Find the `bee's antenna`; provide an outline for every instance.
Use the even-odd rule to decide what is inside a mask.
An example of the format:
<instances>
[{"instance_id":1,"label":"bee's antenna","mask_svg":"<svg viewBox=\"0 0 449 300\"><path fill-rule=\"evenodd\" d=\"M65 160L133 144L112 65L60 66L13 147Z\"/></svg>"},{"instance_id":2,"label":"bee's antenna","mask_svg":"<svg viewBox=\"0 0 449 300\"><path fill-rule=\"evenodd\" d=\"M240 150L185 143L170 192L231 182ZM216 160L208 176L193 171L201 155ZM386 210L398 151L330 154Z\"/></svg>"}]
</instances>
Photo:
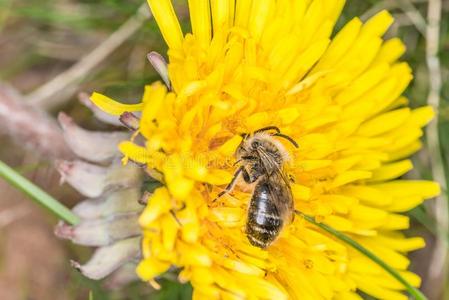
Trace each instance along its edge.
<instances>
[{"instance_id":1,"label":"bee's antenna","mask_svg":"<svg viewBox=\"0 0 449 300\"><path fill-rule=\"evenodd\" d=\"M239 135L243 138L242 139L238 147L236 148L238 149L242 146L244 142L249 136L249 134L247 133L242 133Z\"/></svg>"},{"instance_id":2,"label":"bee's antenna","mask_svg":"<svg viewBox=\"0 0 449 300\"><path fill-rule=\"evenodd\" d=\"M254 133L264 132L265 131L274 130L279 134L281 133L280 129L278 127L274 126L270 126L266 127L256 130Z\"/></svg>"},{"instance_id":3,"label":"bee's antenna","mask_svg":"<svg viewBox=\"0 0 449 300\"><path fill-rule=\"evenodd\" d=\"M299 148L299 146L297 142L290 137L281 133L277 133L272 135L275 136L283 138L287 140L293 144L296 148Z\"/></svg>"}]
</instances>

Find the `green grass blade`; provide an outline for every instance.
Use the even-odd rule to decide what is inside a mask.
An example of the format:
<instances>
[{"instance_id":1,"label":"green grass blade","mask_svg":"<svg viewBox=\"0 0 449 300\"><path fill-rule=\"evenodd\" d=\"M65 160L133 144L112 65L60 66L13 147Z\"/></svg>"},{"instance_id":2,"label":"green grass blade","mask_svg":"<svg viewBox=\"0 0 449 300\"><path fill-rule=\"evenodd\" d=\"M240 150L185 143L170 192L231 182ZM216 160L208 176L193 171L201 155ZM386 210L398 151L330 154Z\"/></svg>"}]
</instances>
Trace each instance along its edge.
<instances>
[{"instance_id":1,"label":"green grass blade","mask_svg":"<svg viewBox=\"0 0 449 300\"><path fill-rule=\"evenodd\" d=\"M314 217L309 216L299 212L296 212L300 215L307 221L317 226L342 241L349 245L364 255L377 264L397 280L403 285L412 297L417 300L427 300L426 296L420 291L414 287L406 280L393 268L373 253L348 236L340 232L325 224L317 222Z\"/></svg>"},{"instance_id":2,"label":"green grass blade","mask_svg":"<svg viewBox=\"0 0 449 300\"><path fill-rule=\"evenodd\" d=\"M19 190L21 191L32 199L37 203L41 205L47 209L55 215L68 223L73 225L79 223L79 218L57 200L45 192L44 191L4 163L5 162L0 161L0 177L4 178L8 182Z\"/></svg>"}]
</instances>

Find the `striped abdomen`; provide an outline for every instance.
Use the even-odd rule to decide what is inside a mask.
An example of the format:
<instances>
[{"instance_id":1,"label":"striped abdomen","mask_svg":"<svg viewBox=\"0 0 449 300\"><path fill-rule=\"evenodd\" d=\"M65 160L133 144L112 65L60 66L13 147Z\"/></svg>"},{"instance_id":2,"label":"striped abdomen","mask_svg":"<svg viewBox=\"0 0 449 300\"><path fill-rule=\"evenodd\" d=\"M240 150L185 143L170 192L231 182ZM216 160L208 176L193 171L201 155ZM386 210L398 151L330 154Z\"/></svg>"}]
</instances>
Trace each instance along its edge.
<instances>
[{"instance_id":1,"label":"striped abdomen","mask_svg":"<svg viewBox=\"0 0 449 300\"><path fill-rule=\"evenodd\" d=\"M260 181L256 186L250 202L246 227L246 233L249 240L252 245L261 248L267 248L278 236L283 226L283 221L281 215L281 213L275 203L275 201L279 201L281 199L274 199L274 197L283 196L278 193L273 193L273 186L269 185L273 183L269 181ZM278 187L274 187L275 191Z\"/></svg>"}]
</instances>

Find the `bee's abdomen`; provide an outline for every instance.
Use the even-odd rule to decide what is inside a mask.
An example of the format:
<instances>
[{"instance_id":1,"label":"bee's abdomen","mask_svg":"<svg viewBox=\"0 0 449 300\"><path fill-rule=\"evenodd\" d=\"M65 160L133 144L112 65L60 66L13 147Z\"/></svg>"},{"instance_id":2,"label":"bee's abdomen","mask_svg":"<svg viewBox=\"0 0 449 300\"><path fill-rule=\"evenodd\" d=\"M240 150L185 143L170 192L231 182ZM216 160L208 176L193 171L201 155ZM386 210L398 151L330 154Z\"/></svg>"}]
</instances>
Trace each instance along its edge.
<instances>
[{"instance_id":1,"label":"bee's abdomen","mask_svg":"<svg viewBox=\"0 0 449 300\"><path fill-rule=\"evenodd\" d=\"M261 248L266 248L277 238L282 228L283 222L270 194L268 184L264 183L261 183L256 185L250 204L248 212L248 217L246 227L246 233L249 240L252 245Z\"/></svg>"}]
</instances>

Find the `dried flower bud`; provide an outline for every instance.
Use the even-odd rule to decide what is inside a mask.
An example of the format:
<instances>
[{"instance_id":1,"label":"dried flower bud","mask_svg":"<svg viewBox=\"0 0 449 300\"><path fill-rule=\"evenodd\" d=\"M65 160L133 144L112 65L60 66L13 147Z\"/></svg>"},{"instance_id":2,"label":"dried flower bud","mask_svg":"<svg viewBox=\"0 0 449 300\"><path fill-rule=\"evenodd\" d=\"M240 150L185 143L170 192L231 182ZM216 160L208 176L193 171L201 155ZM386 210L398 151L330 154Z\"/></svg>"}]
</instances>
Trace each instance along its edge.
<instances>
[{"instance_id":1,"label":"dried flower bud","mask_svg":"<svg viewBox=\"0 0 449 300\"><path fill-rule=\"evenodd\" d=\"M169 77L168 72L167 62L166 61L162 55L156 52L152 51L147 56L147 57L149 61L152 65L155 70L156 70L161 77L164 82L169 89L171 88L171 85Z\"/></svg>"},{"instance_id":2,"label":"dried flower bud","mask_svg":"<svg viewBox=\"0 0 449 300\"><path fill-rule=\"evenodd\" d=\"M114 132L110 133L87 131L76 125L72 118L61 112L58 116L58 120L63 130L63 135L66 142L68 144L75 154L84 159L94 162L102 163L111 161L114 157L118 156L117 143L128 138L129 134L122 132Z\"/></svg>"},{"instance_id":3,"label":"dried flower bud","mask_svg":"<svg viewBox=\"0 0 449 300\"><path fill-rule=\"evenodd\" d=\"M140 120L134 114L130 112L126 112L122 114L121 114L119 118L120 121L124 126L133 131L135 131L139 128L139 124Z\"/></svg>"},{"instance_id":4,"label":"dried flower bud","mask_svg":"<svg viewBox=\"0 0 449 300\"><path fill-rule=\"evenodd\" d=\"M61 182L67 182L79 192L85 196L93 198L98 197L104 193L114 189L140 186L141 177L141 173L139 169L132 165L122 166L118 164L112 165L109 168L100 166L77 160L78 161L57 161L56 164L57 169L61 175Z\"/></svg>"},{"instance_id":5,"label":"dried flower bud","mask_svg":"<svg viewBox=\"0 0 449 300\"><path fill-rule=\"evenodd\" d=\"M84 196L93 197L97 197L101 195L106 185L107 168L91 164L81 161L56 161L56 167L61 176L61 183L67 182Z\"/></svg>"},{"instance_id":6,"label":"dried flower bud","mask_svg":"<svg viewBox=\"0 0 449 300\"><path fill-rule=\"evenodd\" d=\"M129 283L135 281L139 280L138 276L135 271L138 263L132 262L125 264L111 274L108 278L104 284L106 288L113 290L119 289Z\"/></svg>"},{"instance_id":7,"label":"dried flower bud","mask_svg":"<svg viewBox=\"0 0 449 300\"><path fill-rule=\"evenodd\" d=\"M140 237L130 238L131 239L122 240L109 246L102 247L96 250L93 256L86 264L82 265L75 261L71 261L72 266L78 270L88 278L97 280L102 279L116 270L121 266L140 257Z\"/></svg>"},{"instance_id":8,"label":"dried flower bud","mask_svg":"<svg viewBox=\"0 0 449 300\"><path fill-rule=\"evenodd\" d=\"M71 226L64 223L58 224L55 230L55 233L58 237L71 240L77 244L89 246L104 246L109 245L119 240L140 235L140 229L138 223L139 213L128 213L126 214L115 214L105 218L90 220L83 220L75 226Z\"/></svg>"},{"instance_id":9,"label":"dried flower bud","mask_svg":"<svg viewBox=\"0 0 449 300\"><path fill-rule=\"evenodd\" d=\"M116 271L110 282L111 287L118 286L137 279L135 269L137 262L141 258L140 250L141 230L138 223L138 218L143 208L139 201L141 197L142 175L143 171L132 163L124 166L116 159L118 142L129 137L129 133L121 132L93 132L85 130L76 125L70 117L62 113L57 117L64 131L64 136L69 146L79 157L92 163L80 160L70 161L57 161L56 166L61 175L61 182L66 181L83 195L89 198L81 202L73 208L73 212L81 218L80 223L73 226L61 222L55 229L55 233L58 237L69 240L80 245L99 247L89 261L85 265L72 261L72 265L84 275L92 279L101 279ZM84 99L85 104L92 109L97 117L106 122L118 125L120 120L106 117L91 104L89 99ZM100 166L93 163L110 163L110 166Z\"/></svg>"},{"instance_id":10,"label":"dried flower bud","mask_svg":"<svg viewBox=\"0 0 449 300\"><path fill-rule=\"evenodd\" d=\"M138 202L141 196L140 188L129 188L127 189L122 189L104 194L100 197L83 201L78 204L73 208L73 212L81 218L84 219L95 219L118 213L138 212L142 210L142 205Z\"/></svg>"}]
</instances>

